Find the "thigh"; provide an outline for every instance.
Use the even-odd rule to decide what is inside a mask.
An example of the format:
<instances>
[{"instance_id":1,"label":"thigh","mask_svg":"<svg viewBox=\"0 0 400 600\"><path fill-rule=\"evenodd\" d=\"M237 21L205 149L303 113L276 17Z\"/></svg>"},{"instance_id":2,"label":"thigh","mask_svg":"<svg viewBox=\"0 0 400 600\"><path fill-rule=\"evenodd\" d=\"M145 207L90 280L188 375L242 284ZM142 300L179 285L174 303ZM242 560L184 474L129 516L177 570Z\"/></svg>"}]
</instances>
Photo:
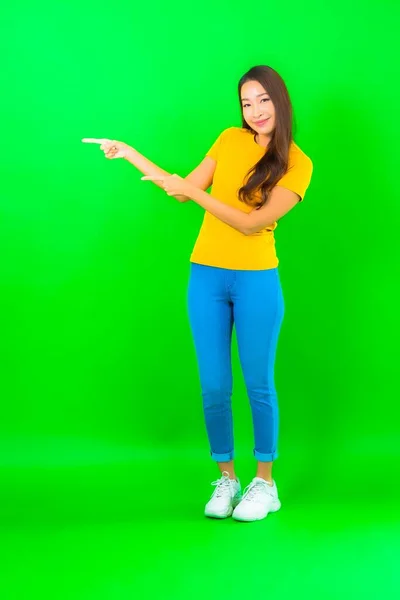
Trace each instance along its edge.
<instances>
[{"instance_id":1,"label":"thigh","mask_svg":"<svg viewBox=\"0 0 400 600\"><path fill-rule=\"evenodd\" d=\"M192 263L188 289L188 307L189 319L198 361L200 376L203 385L220 387L222 383L231 385L231 345L233 321L233 314L232 305L226 292L223 270Z\"/></svg>"},{"instance_id":2,"label":"thigh","mask_svg":"<svg viewBox=\"0 0 400 600\"><path fill-rule=\"evenodd\" d=\"M244 271L238 274L233 298L234 302L234 318L240 359L246 384L251 387L272 384L273 380L273 372L278 338L284 313L284 304L278 269L270 269L261 271Z\"/></svg>"}]
</instances>

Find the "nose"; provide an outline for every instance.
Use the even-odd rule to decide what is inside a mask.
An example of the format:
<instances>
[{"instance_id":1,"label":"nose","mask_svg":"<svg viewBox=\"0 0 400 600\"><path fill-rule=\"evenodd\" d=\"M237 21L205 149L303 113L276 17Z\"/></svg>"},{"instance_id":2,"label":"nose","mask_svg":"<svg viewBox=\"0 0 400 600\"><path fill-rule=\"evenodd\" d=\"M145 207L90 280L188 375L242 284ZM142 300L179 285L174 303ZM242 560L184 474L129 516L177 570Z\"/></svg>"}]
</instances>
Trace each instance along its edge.
<instances>
[{"instance_id":1,"label":"nose","mask_svg":"<svg viewBox=\"0 0 400 600\"><path fill-rule=\"evenodd\" d=\"M254 106L252 112L252 116L256 121L256 119L261 117L262 113L261 108L258 106Z\"/></svg>"}]
</instances>

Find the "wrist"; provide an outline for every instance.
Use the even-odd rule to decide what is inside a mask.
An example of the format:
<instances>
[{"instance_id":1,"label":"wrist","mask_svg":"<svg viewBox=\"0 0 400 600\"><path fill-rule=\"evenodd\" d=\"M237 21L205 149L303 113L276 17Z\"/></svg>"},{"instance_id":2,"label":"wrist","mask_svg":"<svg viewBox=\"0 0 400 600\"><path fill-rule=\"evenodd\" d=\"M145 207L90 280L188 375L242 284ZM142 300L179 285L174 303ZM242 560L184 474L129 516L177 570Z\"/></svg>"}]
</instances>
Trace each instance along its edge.
<instances>
[{"instance_id":1,"label":"wrist","mask_svg":"<svg viewBox=\"0 0 400 600\"><path fill-rule=\"evenodd\" d=\"M184 195L188 197L191 200L196 200L197 193L200 190L191 184L187 184L187 186L185 190L184 191Z\"/></svg>"},{"instance_id":2,"label":"wrist","mask_svg":"<svg viewBox=\"0 0 400 600\"><path fill-rule=\"evenodd\" d=\"M126 160L128 160L133 157L134 149L130 146L126 144L124 144L124 153L123 158Z\"/></svg>"}]
</instances>

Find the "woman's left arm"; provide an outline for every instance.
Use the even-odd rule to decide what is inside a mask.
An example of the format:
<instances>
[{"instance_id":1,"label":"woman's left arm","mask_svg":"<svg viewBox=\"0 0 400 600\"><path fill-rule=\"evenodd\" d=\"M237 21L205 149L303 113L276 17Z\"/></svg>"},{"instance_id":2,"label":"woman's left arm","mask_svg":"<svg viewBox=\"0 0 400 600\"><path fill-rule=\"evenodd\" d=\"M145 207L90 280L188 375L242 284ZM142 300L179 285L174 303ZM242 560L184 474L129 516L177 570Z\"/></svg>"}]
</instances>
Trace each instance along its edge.
<instances>
[{"instance_id":1,"label":"woman's left arm","mask_svg":"<svg viewBox=\"0 0 400 600\"><path fill-rule=\"evenodd\" d=\"M168 176L143 176L142 180L159 181L168 195L175 196L183 195L191 199L207 211L220 220L247 236L257 232L272 224L282 217L298 203L300 196L296 193L282 186L275 186L270 193L268 201L262 208L252 210L249 214L243 211L225 204L201 189L194 186L184 179L175 174Z\"/></svg>"}]
</instances>

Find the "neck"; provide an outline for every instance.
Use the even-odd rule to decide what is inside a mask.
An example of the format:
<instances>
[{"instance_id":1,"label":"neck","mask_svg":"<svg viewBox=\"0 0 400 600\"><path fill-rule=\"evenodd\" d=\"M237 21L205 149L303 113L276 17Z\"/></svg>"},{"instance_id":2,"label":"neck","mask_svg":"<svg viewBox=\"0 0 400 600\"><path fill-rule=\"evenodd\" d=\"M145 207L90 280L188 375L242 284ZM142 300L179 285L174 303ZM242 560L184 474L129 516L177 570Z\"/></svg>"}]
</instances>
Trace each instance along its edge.
<instances>
[{"instance_id":1,"label":"neck","mask_svg":"<svg viewBox=\"0 0 400 600\"><path fill-rule=\"evenodd\" d=\"M256 140L257 144L263 147L267 147L268 146L270 142L270 138L269 136L256 134Z\"/></svg>"}]
</instances>

